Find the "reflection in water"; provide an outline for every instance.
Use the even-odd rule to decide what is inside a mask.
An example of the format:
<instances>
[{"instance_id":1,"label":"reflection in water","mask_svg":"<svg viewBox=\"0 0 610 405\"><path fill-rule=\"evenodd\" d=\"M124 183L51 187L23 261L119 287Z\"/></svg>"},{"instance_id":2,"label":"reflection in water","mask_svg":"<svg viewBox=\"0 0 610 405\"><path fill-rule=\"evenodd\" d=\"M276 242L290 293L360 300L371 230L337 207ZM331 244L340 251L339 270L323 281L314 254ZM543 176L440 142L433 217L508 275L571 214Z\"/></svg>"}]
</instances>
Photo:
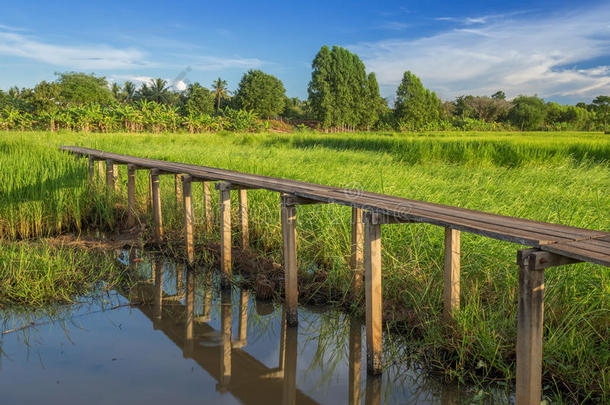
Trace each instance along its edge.
<instances>
[{"instance_id":1,"label":"reflection in water","mask_svg":"<svg viewBox=\"0 0 610 405\"><path fill-rule=\"evenodd\" d=\"M40 333L40 339L59 340L58 349L49 354L50 342L40 346L30 345L38 351L41 363L13 360L11 372L0 371L0 388L9 401L26 403L24 391L14 387L14 381L22 380L39 387L40 394L26 391L32 404L54 397L54 402L81 403L110 402L109 396L115 393L114 402L164 403L170 402L191 403L292 404L341 403L355 404L414 403L455 404L468 397L461 392L406 366L393 365L380 377L369 377L363 367L363 324L335 311L315 312L306 308L299 312L299 327L287 327L284 308L250 298L246 290L221 290L214 287L220 282L212 273L180 266L160 259L135 263L134 254L129 253L129 266L142 282L131 287L129 299L142 305L103 313L96 322L83 327L71 320L56 330L31 330L26 333L8 335L9 346L0 339L0 350L7 347L12 359L16 359L33 332ZM87 360L104 346L97 342L108 329L113 338L122 337L111 350L125 346L131 348L121 355L130 359L128 363L111 362L112 367L107 374L100 374L100 367L77 369L80 364L106 364L99 360ZM92 344L91 350L81 350L73 371L67 367L63 352ZM494 397L493 403L509 402L500 395ZM99 386L104 388L103 395L91 395ZM134 376L140 376L143 385L133 384ZM45 385L51 371L54 385ZM171 354L177 346L183 356ZM65 346L65 336L70 336L70 344ZM63 392L71 392L73 396L65 397ZM124 304L128 297L118 297ZM150 323L158 332L151 332ZM84 390L83 398L76 394ZM198 371L194 374L193 361Z\"/></svg>"}]
</instances>

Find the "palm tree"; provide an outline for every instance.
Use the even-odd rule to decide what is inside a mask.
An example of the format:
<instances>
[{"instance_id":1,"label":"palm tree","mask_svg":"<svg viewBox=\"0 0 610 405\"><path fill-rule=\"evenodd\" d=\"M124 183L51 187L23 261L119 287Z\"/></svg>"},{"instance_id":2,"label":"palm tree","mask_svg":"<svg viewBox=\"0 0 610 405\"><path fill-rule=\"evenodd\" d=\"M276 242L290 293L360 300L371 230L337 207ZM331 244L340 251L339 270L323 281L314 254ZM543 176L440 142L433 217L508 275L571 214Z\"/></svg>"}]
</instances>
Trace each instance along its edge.
<instances>
[{"instance_id":1,"label":"palm tree","mask_svg":"<svg viewBox=\"0 0 610 405\"><path fill-rule=\"evenodd\" d=\"M150 88L151 94L151 99L159 103L163 103L166 101L168 90L169 92L167 85L167 81L160 78L158 78L151 82Z\"/></svg>"},{"instance_id":2,"label":"palm tree","mask_svg":"<svg viewBox=\"0 0 610 405\"><path fill-rule=\"evenodd\" d=\"M134 83L130 81L126 81L124 84L123 89L123 95L126 102L128 102L132 101L135 95L136 89Z\"/></svg>"},{"instance_id":3,"label":"palm tree","mask_svg":"<svg viewBox=\"0 0 610 405\"><path fill-rule=\"evenodd\" d=\"M217 112L220 108L220 106L221 98L226 96L228 94L227 85L227 81L223 80L220 77L212 83L212 88L214 89L216 97L217 105Z\"/></svg>"},{"instance_id":4,"label":"palm tree","mask_svg":"<svg viewBox=\"0 0 610 405\"><path fill-rule=\"evenodd\" d=\"M111 87L111 91L116 101L119 101L121 88L116 82L113 82Z\"/></svg>"}]
</instances>

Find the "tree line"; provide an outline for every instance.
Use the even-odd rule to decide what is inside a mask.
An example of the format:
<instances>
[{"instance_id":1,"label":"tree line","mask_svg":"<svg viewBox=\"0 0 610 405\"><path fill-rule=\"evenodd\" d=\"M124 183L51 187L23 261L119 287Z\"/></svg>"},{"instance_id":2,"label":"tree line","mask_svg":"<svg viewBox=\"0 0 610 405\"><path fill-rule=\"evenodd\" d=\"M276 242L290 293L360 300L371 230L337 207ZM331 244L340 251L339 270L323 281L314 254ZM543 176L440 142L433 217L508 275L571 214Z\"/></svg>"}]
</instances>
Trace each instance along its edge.
<instances>
[{"instance_id":1,"label":"tree line","mask_svg":"<svg viewBox=\"0 0 610 405\"><path fill-rule=\"evenodd\" d=\"M260 70L250 70L243 75L235 92L230 92L226 81L219 77L206 87L196 82L182 90L175 89L165 80L158 78L138 86L128 80L122 85L108 82L105 77L76 72L58 73L56 81L42 81L32 88L12 88L5 92L0 89L0 129L63 129L87 131L167 131L186 130L190 132L225 130L257 130L279 125L278 120L301 126L305 125L328 131L382 130L606 130L610 107L610 96L599 95L590 104L562 105L533 96L521 95L509 101L501 90L489 96L462 95L451 101L443 101L432 91L424 87L420 79L410 71L405 71L391 104L381 96L375 73L366 71L365 65L357 55L344 48L323 46L313 60L307 100L288 98L281 80Z\"/></svg>"}]
</instances>

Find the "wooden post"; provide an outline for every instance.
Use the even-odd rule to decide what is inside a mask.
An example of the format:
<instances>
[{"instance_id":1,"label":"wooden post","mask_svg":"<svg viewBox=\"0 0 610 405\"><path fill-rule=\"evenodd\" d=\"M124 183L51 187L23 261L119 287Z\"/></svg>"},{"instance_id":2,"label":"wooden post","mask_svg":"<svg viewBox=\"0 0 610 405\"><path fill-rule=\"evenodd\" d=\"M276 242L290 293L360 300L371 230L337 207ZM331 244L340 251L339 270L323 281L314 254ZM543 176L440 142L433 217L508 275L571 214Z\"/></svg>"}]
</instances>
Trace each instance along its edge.
<instances>
[{"instance_id":1,"label":"wooden post","mask_svg":"<svg viewBox=\"0 0 610 405\"><path fill-rule=\"evenodd\" d=\"M543 316L544 282L544 266L537 266L537 251L533 249L520 251L518 256L519 272L519 292L518 305L516 359L516 405L527 405L540 404L542 396L541 388L542 382Z\"/></svg>"},{"instance_id":2,"label":"wooden post","mask_svg":"<svg viewBox=\"0 0 610 405\"><path fill-rule=\"evenodd\" d=\"M118 192L120 190L119 179L119 175L118 168L119 170L119 165L115 164L113 166L113 180L114 190Z\"/></svg>"},{"instance_id":3,"label":"wooden post","mask_svg":"<svg viewBox=\"0 0 610 405\"><path fill-rule=\"evenodd\" d=\"M89 180L93 182L95 177L95 172L94 168L95 164L95 160L90 156L89 155L88 162L88 170Z\"/></svg>"},{"instance_id":4,"label":"wooden post","mask_svg":"<svg viewBox=\"0 0 610 405\"><path fill-rule=\"evenodd\" d=\"M153 183L152 176L152 169L149 173L149 188L148 192L149 200L149 206L148 204L149 209L149 213L153 211L154 206L153 202L153 198L152 183Z\"/></svg>"},{"instance_id":5,"label":"wooden post","mask_svg":"<svg viewBox=\"0 0 610 405\"><path fill-rule=\"evenodd\" d=\"M203 318L207 323L211 319L210 312L211 314L212 298L212 275L210 271L206 271L205 276L205 287L203 305Z\"/></svg>"},{"instance_id":6,"label":"wooden post","mask_svg":"<svg viewBox=\"0 0 610 405\"><path fill-rule=\"evenodd\" d=\"M382 373L382 301L381 248L381 227L378 214L372 213L366 213L364 218L365 228L365 277L366 285L365 289L366 301L366 332L367 354L367 369L370 374L375 375Z\"/></svg>"},{"instance_id":7,"label":"wooden post","mask_svg":"<svg viewBox=\"0 0 610 405\"><path fill-rule=\"evenodd\" d=\"M115 178L114 173L114 164L113 160L107 158L106 163L106 178L107 190L111 190L115 188L114 182Z\"/></svg>"},{"instance_id":8,"label":"wooden post","mask_svg":"<svg viewBox=\"0 0 610 405\"><path fill-rule=\"evenodd\" d=\"M127 209L128 211L128 227L132 227L136 224L135 211L135 165L129 163L127 167L128 173L127 172L128 204Z\"/></svg>"},{"instance_id":9,"label":"wooden post","mask_svg":"<svg viewBox=\"0 0 610 405\"><path fill-rule=\"evenodd\" d=\"M97 161L98 173L100 180L104 178L105 174L105 170L103 164L105 163L101 160L99 160Z\"/></svg>"},{"instance_id":10,"label":"wooden post","mask_svg":"<svg viewBox=\"0 0 610 405\"><path fill-rule=\"evenodd\" d=\"M189 266L194 265L194 247L193 224L194 221L192 209L192 177L186 174L182 179L183 184L182 188L185 225L185 238L187 257Z\"/></svg>"},{"instance_id":11,"label":"wooden post","mask_svg":"<svg viewBox=\"0 0 610 405\"><path fill-rule=\"evenodd\" d=\"M159 172L156 168L151 171L152 198L153 208L153 212L155 227L155 239L157 243L161 242L163 238L163 226L162 221L161 200L159 178Z\"/></svg>"},{"instance_id":12,"label":"wooden post","mask_svg":"<svg viewBox=\"0 0 610 405\"><path fill-rule=\"evenodd\" d=\"M284 257L285 285L285 296L287 319L288 326L296 326L298 323L298 284L297 275L298 271L297 266L296 226L296 206L290 204L288 195L282 195L281 200L281 213Z\"/></svg>"},{"instance_id":13,"label":"wooden post","mask_svg":"<svg viewBox=\"0 0 610 405\"><path fill-rule=\"evenodd\" d=\"M349 350L349 387L348 404L353 405L360 404L361 366L361 360L362 356L361 347L361 325L359 321L354 318L350 319Z\"/></svg>"},{"instance_id":14,"label":"wooden post","mask_svg":"<svg viewBox=\"0 0 610 405\"><path fill-rule=\"evenodd\" d=\"M183 276L184 266L181 264L176 264L175 266L176 278L176 293L177 297L182 295L183 283Z\"/></svg>"},{"instance_id":15,"label":"wooden post","mask_svg":"<svg viewBox=\"0 0 610 405\"><path fill-rule=\"evenodd\" d=\"M248 215L248 210L247 189L239 189L239 205L240 207L239 216L241 235L241 243L242 249L246 250L248 248L249 244Z\"/></svg>"},{"instance_id":16,"label":"wooden post","mask_svg":"<svg viewBox=\"0 0 610 405\"><path fill-rule=\"evenodd\" d=\"M221 251L221 269L222 277L221 284L222 288L227 288L230 286L230 282L232 275L231 241L231 209L230 188L230 184L224 183L218 183L216 185L220 192L220 213L221 223L220 227Z\"/></svg>"},{"instance_id":17,"label":"wooden post","mask_svg":"<svg viewBox=\"0 0 610 405\"><path fill-rule=\"evenodd\" d=\"M174 176L175 186L176 206L180 206L182 202L182 196L181 181L182 175L180 174L175 174Z\"/></svg>"},{"instance_id":18,"label":"wooden post","mask_svg":"<svg viewBox=\"0 0 610 405\"><path fill-rule=\"evenodd\" d=\"M212 215L211 199L210 188L210 182L206 181L202 182L203 189L204 207L205 230L208 235L212 232L212 224L213 220Z\"/></svg>"},{"instance_id":19,"label":"wooden post","mask_svg":"<svg viewBox=\"0 0 610 405\"><path fill-rule=\"evenodd\" d=\"M362 216L363 210L352 206L351 244L351 254L350 267L353 272L352 291L357 294L362 289L362 279L364 268L364 226L362 220Z\"/></svg>"},{"instance_id":20,"label":"wooden post","mask_svg":"<svg viewBox=\"0 0 610 405\"><path fill-rule=\"evenodd\" d=\"M449 228L445 228L444 249L444 271L443 308L443 315L444 321L448 323L454 321L456 311L459 311L460 305L460 231Z\"/></svg>"},{"instance_id":21,"label":"wooden post","mask_svg":"<svg viewBox=\"0 0 610 405\"><path fill-rule=\"evenodd\" d=\"M297 361L298 329L288 327L285 331L285 352L283 372L283 398L282 405L294 405L296 402L296 383Z\"/></svg>"},{"instance_id":22,"label":"wooden post","mask_svg":"<svg viewBox=\"0 0 610 405\"><path fill-rule=\"evenodd\" d=\"M231 318L232 314L231 289L224 289L221 294L221 325L222 347L221 353L222 357L220 361L221 368L220 373L221 378L220 385L225 388L230 382L231 374L232 336L231 328L232 324Z\"/></svg>"}]
</instances>

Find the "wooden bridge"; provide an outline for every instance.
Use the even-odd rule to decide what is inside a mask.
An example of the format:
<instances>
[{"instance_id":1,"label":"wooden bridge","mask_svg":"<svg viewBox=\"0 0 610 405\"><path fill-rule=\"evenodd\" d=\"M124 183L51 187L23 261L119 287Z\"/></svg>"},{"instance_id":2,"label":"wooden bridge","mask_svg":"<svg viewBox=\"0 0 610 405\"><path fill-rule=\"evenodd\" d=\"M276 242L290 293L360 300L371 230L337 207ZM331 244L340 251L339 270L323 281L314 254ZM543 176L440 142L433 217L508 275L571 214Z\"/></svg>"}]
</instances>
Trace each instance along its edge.
<instances>
[{"instance_id":1,"label":"wooden bridge","mask_svg":"<svg viewBox=\"0 0 610 405\"><path fill-rule=\"evenodd\" d=\"M543 324L544 268L579 262L590 262L610 267L610 233L488 213L358 190L339 188L286 179L243 173L223 169L137 157L72 146L65 146L60 149L89 158L89 174L94 177L96 160L101 175L104 161L107 187L116 188L117 165L127 165L129 222L135 225L135 170L150 170L149 190L155 225L155 237L159 242L164 238L159 183L159 175L172 174L176 180L176 197L182 199L184 209L186 247L189 263L194 263L193 220L191 186L192 181L203 181L207 230L211 228L210 182L216 182L215 187L220 193L221 269L226 287L231 277L231 237L230 192L235 189L239 191L241 240L242 246L248 246L247 189L262 189L280 193L285 276L286 316L288 326L297 326L297 305L296 206L307 204L337 204L352 207L352 234L351 267L354 272L353 287L355 291L362 288L364 272L366 306L367 370L372 374L381 374L382 314L382 299L381 226L385 224L410 223L428 223L445 228L445 251L443 299L445 320L450 323L459 307L460 285L460 232L466 232L531 247L517 251L517 263L519 267L519 297L518 301L516 382L517 404L539 404L541 399ZM182 190L178 187L181 178Z\"/></svg>"}]
</instances>

